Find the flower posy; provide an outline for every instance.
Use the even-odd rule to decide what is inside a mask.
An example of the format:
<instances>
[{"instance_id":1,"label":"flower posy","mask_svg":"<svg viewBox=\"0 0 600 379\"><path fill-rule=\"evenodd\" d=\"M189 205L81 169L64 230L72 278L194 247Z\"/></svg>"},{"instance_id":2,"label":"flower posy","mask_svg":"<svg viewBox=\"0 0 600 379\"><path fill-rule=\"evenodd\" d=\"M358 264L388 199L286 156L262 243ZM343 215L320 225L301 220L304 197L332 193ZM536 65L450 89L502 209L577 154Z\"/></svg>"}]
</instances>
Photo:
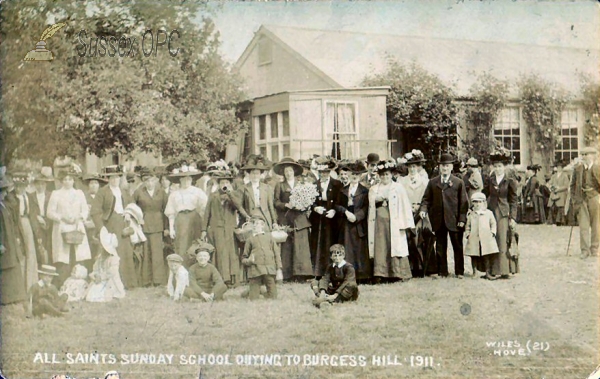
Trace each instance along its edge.
<instances>
[{"instance_id":1,"label":"flower posy","mask_svg":"<svg viewBox=\"0 0 600 379\"><path fill-rule=\"evenodd\" d=\"M316 185L307 183L308 184L297 185L292 189L289 202L293 209L301 211L306 211L311 207L318 195L318 193Z\"/></svg>"}]
</instances>

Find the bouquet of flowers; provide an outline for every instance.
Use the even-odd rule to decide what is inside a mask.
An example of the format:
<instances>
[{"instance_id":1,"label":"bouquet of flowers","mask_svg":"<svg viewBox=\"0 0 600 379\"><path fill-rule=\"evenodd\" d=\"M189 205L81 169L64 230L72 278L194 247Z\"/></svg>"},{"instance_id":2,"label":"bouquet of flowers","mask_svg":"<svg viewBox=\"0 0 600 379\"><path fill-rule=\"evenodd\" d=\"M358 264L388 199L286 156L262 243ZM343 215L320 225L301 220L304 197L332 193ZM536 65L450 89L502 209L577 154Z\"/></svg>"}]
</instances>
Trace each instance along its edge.
<instances>
[{"instance_id":1,"label":"bouquet of flowers","mask_svg":"<svg viewBox=\"0 0 600 379\"><path fill-rule=\"evenodd\" d=\"M305 183L294 187L291 192L289 203L293 209L300 211L305 211L309 210L312 205L319 194L317 190L317 186L314 184Z\"/></svg>"}]
</instances>

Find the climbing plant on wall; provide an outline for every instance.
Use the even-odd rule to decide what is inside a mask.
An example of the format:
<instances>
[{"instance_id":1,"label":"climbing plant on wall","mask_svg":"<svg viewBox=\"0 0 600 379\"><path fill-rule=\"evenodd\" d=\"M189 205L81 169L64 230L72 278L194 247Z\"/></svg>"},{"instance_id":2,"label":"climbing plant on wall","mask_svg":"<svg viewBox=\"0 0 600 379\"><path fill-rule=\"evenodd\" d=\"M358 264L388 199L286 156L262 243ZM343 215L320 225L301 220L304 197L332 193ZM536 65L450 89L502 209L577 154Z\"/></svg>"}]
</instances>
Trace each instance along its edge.
<instances>
[{"instance_id":1,"label":"climbing plant on wall","mask_svg":"<svg viewBox=\"0 0 600 379\"><path fill-rule=\"evenodd\" d=\"M585 113L585 123L584 134L585 144L595 146L597 145L600 137L599 125L600 121L600 83L592 79L588 76L583 75L580 77L581 89L582 103Z\"/></svg>"}]
</instances>

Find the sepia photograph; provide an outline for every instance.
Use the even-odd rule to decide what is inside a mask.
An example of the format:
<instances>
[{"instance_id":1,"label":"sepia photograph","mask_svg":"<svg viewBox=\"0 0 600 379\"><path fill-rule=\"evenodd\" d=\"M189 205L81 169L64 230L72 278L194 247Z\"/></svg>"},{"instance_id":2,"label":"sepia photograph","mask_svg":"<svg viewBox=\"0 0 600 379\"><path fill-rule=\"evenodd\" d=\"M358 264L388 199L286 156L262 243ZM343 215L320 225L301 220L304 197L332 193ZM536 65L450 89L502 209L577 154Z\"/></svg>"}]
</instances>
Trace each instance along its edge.
<instances>
[{"instance_id":1,"label":"sepia photograph","mask_svg":"<svg viewBox=\"0 0 600 379\"><path fill-rule=\"evenodd\" d=\"M504 0L270 1L154 0L0 0L0 379L321 378L600 379L599 237L600 233L600 9L598 1Z\"/></svg>"}]
</instances>

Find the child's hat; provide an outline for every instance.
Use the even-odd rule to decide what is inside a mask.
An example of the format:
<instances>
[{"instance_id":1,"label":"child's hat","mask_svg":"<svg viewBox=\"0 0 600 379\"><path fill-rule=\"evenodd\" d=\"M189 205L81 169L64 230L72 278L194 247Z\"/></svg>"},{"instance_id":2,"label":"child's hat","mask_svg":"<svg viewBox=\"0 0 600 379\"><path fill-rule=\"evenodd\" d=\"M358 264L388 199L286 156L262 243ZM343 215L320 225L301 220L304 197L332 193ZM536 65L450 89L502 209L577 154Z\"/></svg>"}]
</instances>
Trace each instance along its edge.
<instances>
[{"instance_id":1,"label":"child's hat","mask_svg":"<svg viewBox=\"0 0 600 379\"><path fill-rule=\"evenodd\" d=\"M54 276L58 276L57 270L56 267L55 267L51 265L47 265L43 264L40 269L36 270L38 271L38 273L46 275Z\"/></svg>"},{"instance_id":2,"label":"child's hat","mask_svg":"<svg viewBox=\"0 0 600 379\"><path fill-rule=\"evenodd\" d=\"M124 213L128 214L136 220L136 221L139 225L143 225L144 223L143 212L139 206L133 203L129 203L124 210Z\"/></svg>"},{"instance_id":3,"label":"child's hat","mask_svg":"<svg viewBox=\"0 0 600 379\"><path fill-rule=\"evenodd\" d=\"M183 259L180 255L176 254L171 254L166 257L167 261L177 262L179 263L183 263Z\"/></svg>"},{"instance_id":4,"label":"child's hat","mask_svg":"<svg viewBox=\"0 0 600 379\"><path fill-rule=\"evenodd\" d=\"M110 254L114 256L118 256L116 248L118 247L118 240L116 234L112 233L109 233L105 226L101 228L100 235L100 241L103 248Z\"/></svg>"},{"instance_id":5,"label":"child's hat","mask_svg":"<svg viewBox=\"0 0 600 379\"><path fill-rule=\"evenodd\" d=\"M471 201L486 201L486 195L481 192L475 192L471 197Z\"/></svg>"}]
</instances>

